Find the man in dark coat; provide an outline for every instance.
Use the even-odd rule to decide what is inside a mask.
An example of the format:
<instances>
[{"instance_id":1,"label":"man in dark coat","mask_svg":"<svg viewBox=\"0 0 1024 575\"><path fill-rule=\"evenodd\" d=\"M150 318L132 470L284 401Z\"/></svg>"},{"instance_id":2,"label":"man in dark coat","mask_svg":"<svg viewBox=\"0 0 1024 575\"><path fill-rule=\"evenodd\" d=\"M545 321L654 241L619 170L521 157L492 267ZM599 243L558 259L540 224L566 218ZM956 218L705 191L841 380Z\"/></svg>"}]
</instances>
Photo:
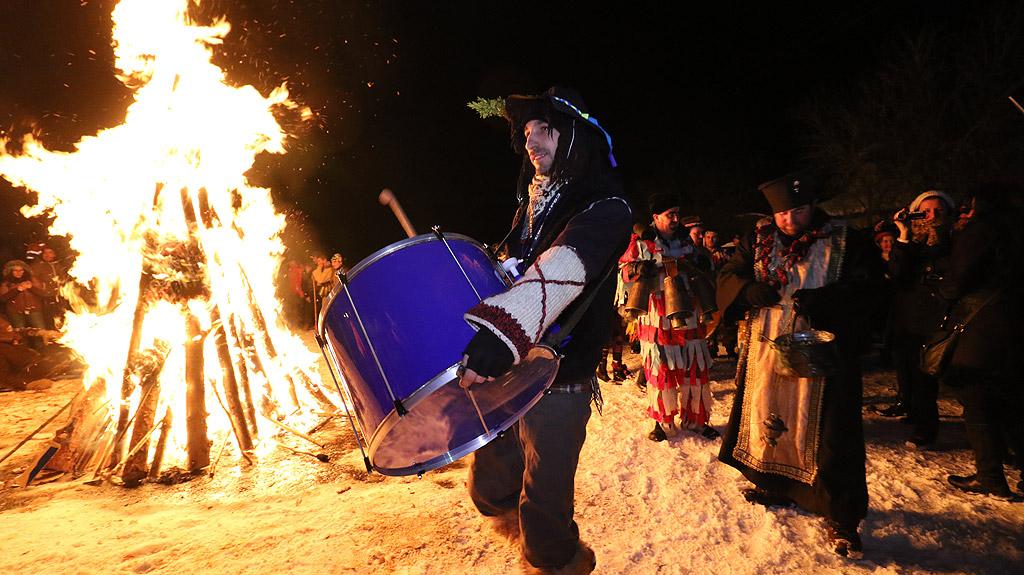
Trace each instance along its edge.
<instances>
[{"instance_id":1,"label":"man in dark coat","mask_svg":"<svg viewBox=\"0 0 1024 575\"><path fill-rule=\"evenodd\" d=\"M773 216L760 221L753 233L742 240L734 256L723 266L718 279L718 306L724 311L730 306L750 306L740 333L742 351L737 370L737 392L719 459L741 471L756 487L743 491L750 502L767 505L795 503L825 517L828 546L841 555L858 556L862 546L857 527L866 514L868 500L865 476L865 453L861 415L862 389L859 355L870 329L873 286L883 277L882 261L872 240L816 208L819 186L813 172L803 171L764 184L760 188L771 205ZM801 377L777 364L781 352L771 342L791 332L812 329L834 333L838 360L828 374Z\"/></svg>"},{"instance_id":2,"label":"man in dark coat","mask_svg":"<svg viewBox=\"0 0 1024 575\"><path fill-rule=\"evenodd\" d=\"M463 387L485 386L529 354L553 324L561 325L577 300L584 302L594 288L598 291L560 352L563 356L550 390L510 430L474 453L469 480L470 495L482 514L499 518L498 525L517 525L527 573L585 574L595 567L594 552L581 542L574 516L574 475L586 433L592 398L599 394L594 373L617 315L612 304L617 284L600 279L609 276L627 245L633 218L619 179L612 169L611 141L574 90L556 87L539 96L512 96L504 101L504 115L511 125L514 150L525 155L519 183L519 206L505 250L507 257L519 259L522 275L508 291L486 298L467 312L465 318L480 329L465 349Z\"/></svg>"},{"instance_id":3,"label":"man in dark coat","mask_svg":"<svg viewBox=\"0 0 1024 575\"><path fill-rule=\"evenodd\" d=\"M944 382L955 390L963 409L964 422L975 459L975 473L967 476L949 475L948 482L960 490L1006 497L1011 495L1003 469L1004 436L1015 452L1019 465L1024 464L1024 389L1020 381L1019 337L1017 331L1024 320L1024 235L1021 231L1021 194L1017 188L1000 184L986 184L974 194L969 222L954 237L947 273L939 285L939 294L952 303L948 326L965 323Z\"/></svg>"}]
</instances>

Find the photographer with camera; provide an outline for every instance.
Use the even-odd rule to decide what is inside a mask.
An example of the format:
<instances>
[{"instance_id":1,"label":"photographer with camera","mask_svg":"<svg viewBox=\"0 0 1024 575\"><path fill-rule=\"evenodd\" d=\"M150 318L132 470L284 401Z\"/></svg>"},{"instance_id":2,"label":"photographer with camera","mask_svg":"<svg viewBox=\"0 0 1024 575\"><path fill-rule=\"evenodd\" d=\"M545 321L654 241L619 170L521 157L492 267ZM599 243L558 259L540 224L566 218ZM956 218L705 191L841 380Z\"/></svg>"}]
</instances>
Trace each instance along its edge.
<instances>
[{"instance_id":1,"label":"photographer with camera","mask_svg":"<svg viewBox=\"0 0 1024 575\"><path fill-rule=\"evenodd\" d=\"M955 203L949 195L939 191L929 190L917 196L909 207L897 212L893 219L899 233L888 260L889 274L893 281L895 290L888 323L888 338L898 381L898 402L880 412L884 417L903 417L903 421L914 426L908 445L924 450L936 442L939 421L937 408L938 380L922 372L919 367L919 352L927 336L940 327L945 317L948 305L937 293L937 287L948 265Z\"/></svg>"}]
</instances>

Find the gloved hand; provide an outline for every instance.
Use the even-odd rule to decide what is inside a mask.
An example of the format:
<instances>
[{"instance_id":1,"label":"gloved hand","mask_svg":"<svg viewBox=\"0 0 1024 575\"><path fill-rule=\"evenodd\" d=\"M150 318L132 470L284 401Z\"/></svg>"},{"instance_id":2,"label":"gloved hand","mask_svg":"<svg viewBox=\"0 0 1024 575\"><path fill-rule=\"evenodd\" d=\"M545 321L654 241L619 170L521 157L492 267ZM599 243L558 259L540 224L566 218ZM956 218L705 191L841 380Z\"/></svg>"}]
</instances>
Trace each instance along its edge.
<instances>
[{"instance_id":1,"label":"gloved hand","mask_svg":"<svg viewBox=\"0 0 1024 575\"><path fill-rule=\"evenodd\" d=\"M795 309L799 314L812 319L818 319L823 311L824 301L823 292L819 289L802 289L795 291L792 295L792 299L795 305Z\"/></svg>"},{"instance_id":2,"label":"gloved hand","mask_svg":"<svg viewBox=\"0 0 1024 575\"><path fill-rule=\"evenodd\" d=\"M748 284L743 290L743 295L747 302L756 307L772 307L781 300L781 296L775 288L767 284L758 282L753 282Z\"/></svg>"},{"instance_id":3,"label":"gloved hand","mask_svg":"<svg viewBox=\"0 0 1024 575\"><path fill-rule=\"evenodd\" d=\"M656 277L658 273L657 266L653 261L647 260L629 262L627 272L630 281L634 281L640 277L647 278L651 278Z\"/></svg>"},{"instance_id":4,"label":"gloved hand","mask_svg":"<svg viewBox=\"0 0 1024 575\"><path fill-rule=\"evenodd\" d=\"M465 363L467 370L472 370L478 375L485 378L499 377L510 369L514 361L514 357L508 345L487 328L480 328L468 344L463 353L468 357Z\"/></svg>"}]
</instances>

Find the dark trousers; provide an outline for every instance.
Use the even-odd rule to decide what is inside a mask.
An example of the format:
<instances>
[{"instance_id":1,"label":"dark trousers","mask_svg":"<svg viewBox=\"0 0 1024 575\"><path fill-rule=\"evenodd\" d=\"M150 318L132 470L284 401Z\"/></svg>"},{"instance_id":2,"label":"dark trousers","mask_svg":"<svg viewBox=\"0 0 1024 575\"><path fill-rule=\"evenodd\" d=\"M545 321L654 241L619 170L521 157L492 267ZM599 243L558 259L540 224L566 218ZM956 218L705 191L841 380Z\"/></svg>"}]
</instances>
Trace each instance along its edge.
<instances>
[{"instance_id":1,"label":"dark trousers","mask_svg":"<svg viewBox=\"0 0 1024 575\"><path fill-rule=\"evenodd\" d=\"M892 358L896 372L899 391L899 401L907 405L909 409L909 415L915 426L915 434L934 440L938 430L939 419L937 403L939 387L939 380L920 371L920 352L926 337L910 334L893 334L890 341Z\"/></svg>"},{"instance_id":2,"label":"dark trousers","mask_svg":"<svg viewBox=\"0 0 1024 575\"><path fill-rule=\"evenodd\" d=\"M1024 392L1012 375L999 374L988 370L958 369L949 374L947 381L956 388L958 398L963 407L963 416L968 438L975 458L976 472L980 482L1000 484L1005 481L1003 462L1007 440L1014 450L1019 462L1024 456L1024 420L1021 416L1024 405Z\"/></svg>"},{"instance_id":3,"label":"dark trousers","mask_svg":"<svg viewBox=\"0 0 1024 575\"><path fill-rule=\"evenodd\" d=\"M484 515L493 516L519 509L520 543L526 560L536 567L562 567L568 563L576 552L579 535L578 527L573 519L575 474L580 452L586 437L586 426L590 416L591 393L550 393L545 395L515 426L474 453L469 476L469 490L475 505Z\"/></svg>"}]
</instances>

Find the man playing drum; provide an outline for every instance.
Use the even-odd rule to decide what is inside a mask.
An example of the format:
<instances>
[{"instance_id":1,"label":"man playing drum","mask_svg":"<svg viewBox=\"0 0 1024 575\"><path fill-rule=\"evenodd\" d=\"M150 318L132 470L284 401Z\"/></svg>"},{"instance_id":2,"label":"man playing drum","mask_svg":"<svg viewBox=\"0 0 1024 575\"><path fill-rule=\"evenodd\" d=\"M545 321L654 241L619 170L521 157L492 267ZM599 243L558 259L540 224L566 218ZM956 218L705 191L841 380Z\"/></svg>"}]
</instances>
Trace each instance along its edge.
<instances>
[{"instance_id":1,"label":"man playing drum","mask_svg":"<svg viewBox=\"0 0 1024 575\"><path fill-rule=\"evenodd\" d=\"M576 299L583 301L596 289L595 296L562 348L559 370L549 390L514 427L474 453L469 480L470 495L480 511L519 536L526 573L590 573L596 564L594 552L579 540L579 530L573 519L574 477L591 412L590 403L599 393L594 374L616 317L613 304L615 281L602 281L627 247L633 218L620 181L615 171L610 138L590 115L578 92L555 86L539 96L511 96L504 101L504 116L511 123L513 149L524 156L518 189L520 203L508 241L502 246L508 258L518 258L522 275L508 291L486 298L466 313L466 319L480 328L464 350L462 387L483 387L519 362Z\"/></svg>"},{"instance_id":2,"label":"man playing drum","mask_svg":"<svg viewBox=\"0 0 1024 575\"><path fill-rule=\"evenodd\" d=\"M865 451L861 415L862 384L858 353L870 330L871 310L883 272L878 250L870 239L815 207L819 187L812 172L804 171L761 185L774 216L761 220L752 234L742 240L735 254L720 270L717 293L720 310L732 305L751 306L741 332L741 353L736 376L737 394L718 459L740 470L756 487L743 491L748 501L768 506L797 504L825 518L828 544L838 554L851 557L862 552L858 526L866 514L868 499L865 475ZM831 332L838 350L838 369L824 376L816 369L792 370L785 349L774 344L800 330L807 339L815 335L809 328Z\"/></svg>"}]
</instances>

